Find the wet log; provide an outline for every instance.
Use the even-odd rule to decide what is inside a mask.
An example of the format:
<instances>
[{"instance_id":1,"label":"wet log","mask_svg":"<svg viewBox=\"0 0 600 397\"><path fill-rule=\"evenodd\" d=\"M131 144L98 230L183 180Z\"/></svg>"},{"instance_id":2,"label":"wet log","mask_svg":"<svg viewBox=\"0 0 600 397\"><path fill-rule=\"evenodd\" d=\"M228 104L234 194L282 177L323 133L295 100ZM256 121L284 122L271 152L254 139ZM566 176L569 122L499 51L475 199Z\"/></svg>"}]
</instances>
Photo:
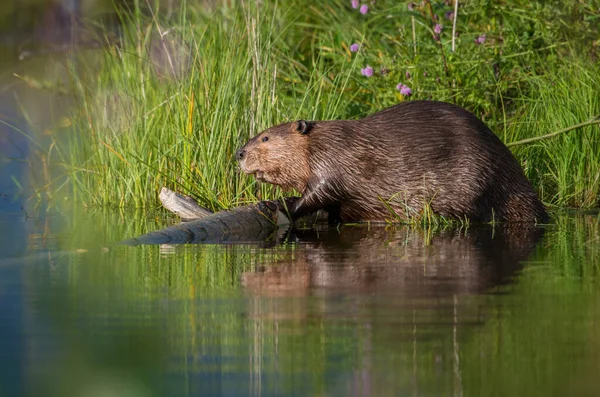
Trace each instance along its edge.
<instances>
[{"instance_id":1,"label":"wet log","mask_svg":"<svg viewBox=\"0 0 600 397\"><path fill-rule=\"evenodd\" d=\"M201 218L185 222L124 241L120 244L135 246L143 244L213 244L273 241L277 239L277 233L281 228L285 232L290 224L288 218L279 208L279 203L272 201L264 201L259 203L235 208L231 210L223 211L206 215L205 210L198 206L203 211L196 209ZM169 202L169 207L179 209L184 208L190 211L190 201L175 198L173 202ZM194 213L193 208L188 214Z\"/></svg>"},{"instance_id":2,"label":"wet log","mask_svg":"<svg viewBox=\"0 0 600 397\"><path fill-rule=\"evenodd\" d=\"M248 243L260 243L275 244L292 226L305 228L327 220L327 212L322 210L299 219L292 223L286 212L286 204L278 200L274 201L265 201L215 213L198 205L196 201L190 197L175 192L163 187L158 195L163 206L168 210L181 217L184 222L121 242L125 245L158 244L201 244ZM285 201L290 204L295 198L290 198Z\"/></svg>"}]
</instances>

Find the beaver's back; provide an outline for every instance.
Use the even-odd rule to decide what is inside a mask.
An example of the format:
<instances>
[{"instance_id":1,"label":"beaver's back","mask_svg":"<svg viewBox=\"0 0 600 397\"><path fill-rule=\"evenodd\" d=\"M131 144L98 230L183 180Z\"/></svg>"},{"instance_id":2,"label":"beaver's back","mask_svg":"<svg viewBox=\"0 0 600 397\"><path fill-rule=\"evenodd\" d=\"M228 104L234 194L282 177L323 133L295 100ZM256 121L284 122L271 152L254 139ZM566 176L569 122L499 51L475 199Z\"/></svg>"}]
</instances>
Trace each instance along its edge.
<instances>
[{"instance_id":1,"label":"beaver's back","mask_svg":"<svg viewBox=\"0 0 600 397\"><path fill-rule=\"evenodd\" d=\"M476 221L546 221L547 213L517 161L509 150L480 119L460 107L442 102L422 101L411 101L391 107L360 120L317 122L318 129L310 136L311 160L314 178L328 180L334 193L339 195L342 220L382 220L390 216L389 211L378 198L389 200L397 214L405 214L408 208L418 212L428 202L434 211L444 216L467 217Z\"/></svg>"}]
</instances>

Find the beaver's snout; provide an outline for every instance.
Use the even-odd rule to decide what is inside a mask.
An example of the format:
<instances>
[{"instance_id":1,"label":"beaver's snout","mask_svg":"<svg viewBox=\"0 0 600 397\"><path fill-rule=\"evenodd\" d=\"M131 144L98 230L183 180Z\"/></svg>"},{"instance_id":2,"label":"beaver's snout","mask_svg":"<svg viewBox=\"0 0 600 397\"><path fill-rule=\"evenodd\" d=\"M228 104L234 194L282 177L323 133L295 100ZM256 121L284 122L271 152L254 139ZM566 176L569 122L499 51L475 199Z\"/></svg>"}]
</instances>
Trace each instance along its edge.
<instances>
[{"instance_id":1,"label":"beaver's snout","mask_svg":"<svg viewBox=\"0 0 600 397\"><path fill-rule=\"evenodd\" d=\"M235 157L237 161L241 161L245 157L246 153L246 150L242 148L236 151Z\"/></svg>"}]
</instances>

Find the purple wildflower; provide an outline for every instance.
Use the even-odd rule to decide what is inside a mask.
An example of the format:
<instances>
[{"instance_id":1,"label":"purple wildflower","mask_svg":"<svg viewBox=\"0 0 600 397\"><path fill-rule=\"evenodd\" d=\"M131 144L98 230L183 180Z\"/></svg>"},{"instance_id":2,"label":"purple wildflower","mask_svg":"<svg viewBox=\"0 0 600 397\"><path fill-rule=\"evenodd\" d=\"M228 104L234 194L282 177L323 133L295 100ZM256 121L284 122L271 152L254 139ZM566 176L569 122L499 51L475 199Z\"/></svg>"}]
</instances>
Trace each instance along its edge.
<instances>
[{"instance_id":1,"label":"purple wildflower","mask_svg":"<svg viewBox=\"0 0 600 397\"><path fill-rule=\"evenodd\" d=\"M434 33L438 35L442 32L442 27L443 29L442 25L438 24L436 24L433 30L434 30Z\"/></svg>"},{"instance_id":2,"label":"purple wildflower","mask_svg":"<svg viewBox=\"0 0 600 397\"><path fill-rule=\"evenodd\" d=\"M361 14L366 15L368 13L369 7L365 4L363 4L360 8L360 10L359 10Z\"/></svg>"},{"instance_id":3,"label":"purple wildflower","mask_svg":"<svg viewBox=\"0 0 600 397\"><path fill-rule=\"evenodd\" d=\"M452 20L454 17L454 11L447 11L445 14L445 18L448 20Z\"/></svg>"},{"instance_id":4,"label":"purple wildflower","mask_svg":"<svg viewBox=\"0 0 600 397\"><path fill-rule=\"evenodd\" d=\"M359 0L351 0L351 5L353 9L357 9L359 6Z\"/></svg>"},{"instance_id":5,"label":"purple wildflower","mask_svg":"<svg viewBox=\"0 0 600 397\"><path fill-rule=\"evenodd\" d=\"M411 96L412 94L412 90L407 86L401 83L399 83L396 87L397 90L399 90L401 95L406 96Z\"/></svg>"},{"instance_id":6,"label":"purple wildflower","mask_svg":"<svg viewBox=\"0 0 600 397\"><path fill-rule=\"evenodd\" d=\"M365 68L361 69L361 73L363 76L370 77L373 75L373 68L367 65Z\"/></svg>"},{"instance_id":7,"label":"purple wildflower","mask_svg":"<svg viewBox=\"0 0 600 397\"><path fill-rule=\"evenodd\" d=\"M478 46L479 45L483 44L486 40L486 36L484 33L477 38L476 37L475 42Z\"/></svg>"},{"instance_id":8,"label":"purple wildflower","mask_svg":"<svg viewBox=\"0 0 600 397\"><path fill-rule=\"evenodd\" d=\"M407 4L407 7L409 11L413 11L416 4L413 2L411 2Z\"/></svg>"},{"instance_id":9,"label":"purple wildflower","mask_svg":"<svg viewBox=\"0 0 600 397\"><path fill-rule=\"evenodd\" d=\"M405 74L405 76L407 80L411 78L411 75L409 71L406 71Z\"/></svg>"},{"instance_id":10,"label":"purple wildflower","mask_svg":"<svg viewBox=\"0 0 600 397\"><path fill-rule=\"evenodd\" d=\"M350 51L353 52L358 52L359 50L359 44L355 43L350 46Z\"/></svg>"}]
</instances>

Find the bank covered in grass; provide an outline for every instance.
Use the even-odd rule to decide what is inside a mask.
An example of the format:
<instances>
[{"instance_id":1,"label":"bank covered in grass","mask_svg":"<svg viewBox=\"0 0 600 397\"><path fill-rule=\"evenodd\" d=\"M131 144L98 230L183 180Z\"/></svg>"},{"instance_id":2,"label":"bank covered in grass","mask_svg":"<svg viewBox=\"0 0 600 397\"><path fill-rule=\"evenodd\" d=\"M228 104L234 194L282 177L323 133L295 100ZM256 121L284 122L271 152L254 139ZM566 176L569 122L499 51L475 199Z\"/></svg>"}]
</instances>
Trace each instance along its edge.
<instances>
[{"instance_id":1,"label":"bank covered in grass","mask_svg":"<svg viewBox=\"0 0 600 397\"><path fill-rule=\"evenodd\" d=\"M463 106L484 120L506 144L540 136L590 121L584 126L549 138L511 147L545 203L558 206L597 207L600 203L600 126L593 121L600 113L600 67L596 66L600 48L600 3L571 0L555 4L539 1L492 2L477 0L456 4L452 1L399 2L395 1L357 2L348 0L308 2L291 0L275 2L216 2L212 5L185 3L169 16L159 8L121 11L122 27L119 43L107 46L100 55L73 60L69 65L70 88L78 103L71 118L72 130L67 139L57 140L47 159L62 166L65 174L45 188L60 187L88 205L147 207L157 206L157 193L162 185L197 198L202 205L215 210L282 195L278 189L261 185L237 170L234 153L249 137L274 124L295 119L336 119L359 118L404 100L429 99L447 101Z\"/></svg>"}]
</instances>

